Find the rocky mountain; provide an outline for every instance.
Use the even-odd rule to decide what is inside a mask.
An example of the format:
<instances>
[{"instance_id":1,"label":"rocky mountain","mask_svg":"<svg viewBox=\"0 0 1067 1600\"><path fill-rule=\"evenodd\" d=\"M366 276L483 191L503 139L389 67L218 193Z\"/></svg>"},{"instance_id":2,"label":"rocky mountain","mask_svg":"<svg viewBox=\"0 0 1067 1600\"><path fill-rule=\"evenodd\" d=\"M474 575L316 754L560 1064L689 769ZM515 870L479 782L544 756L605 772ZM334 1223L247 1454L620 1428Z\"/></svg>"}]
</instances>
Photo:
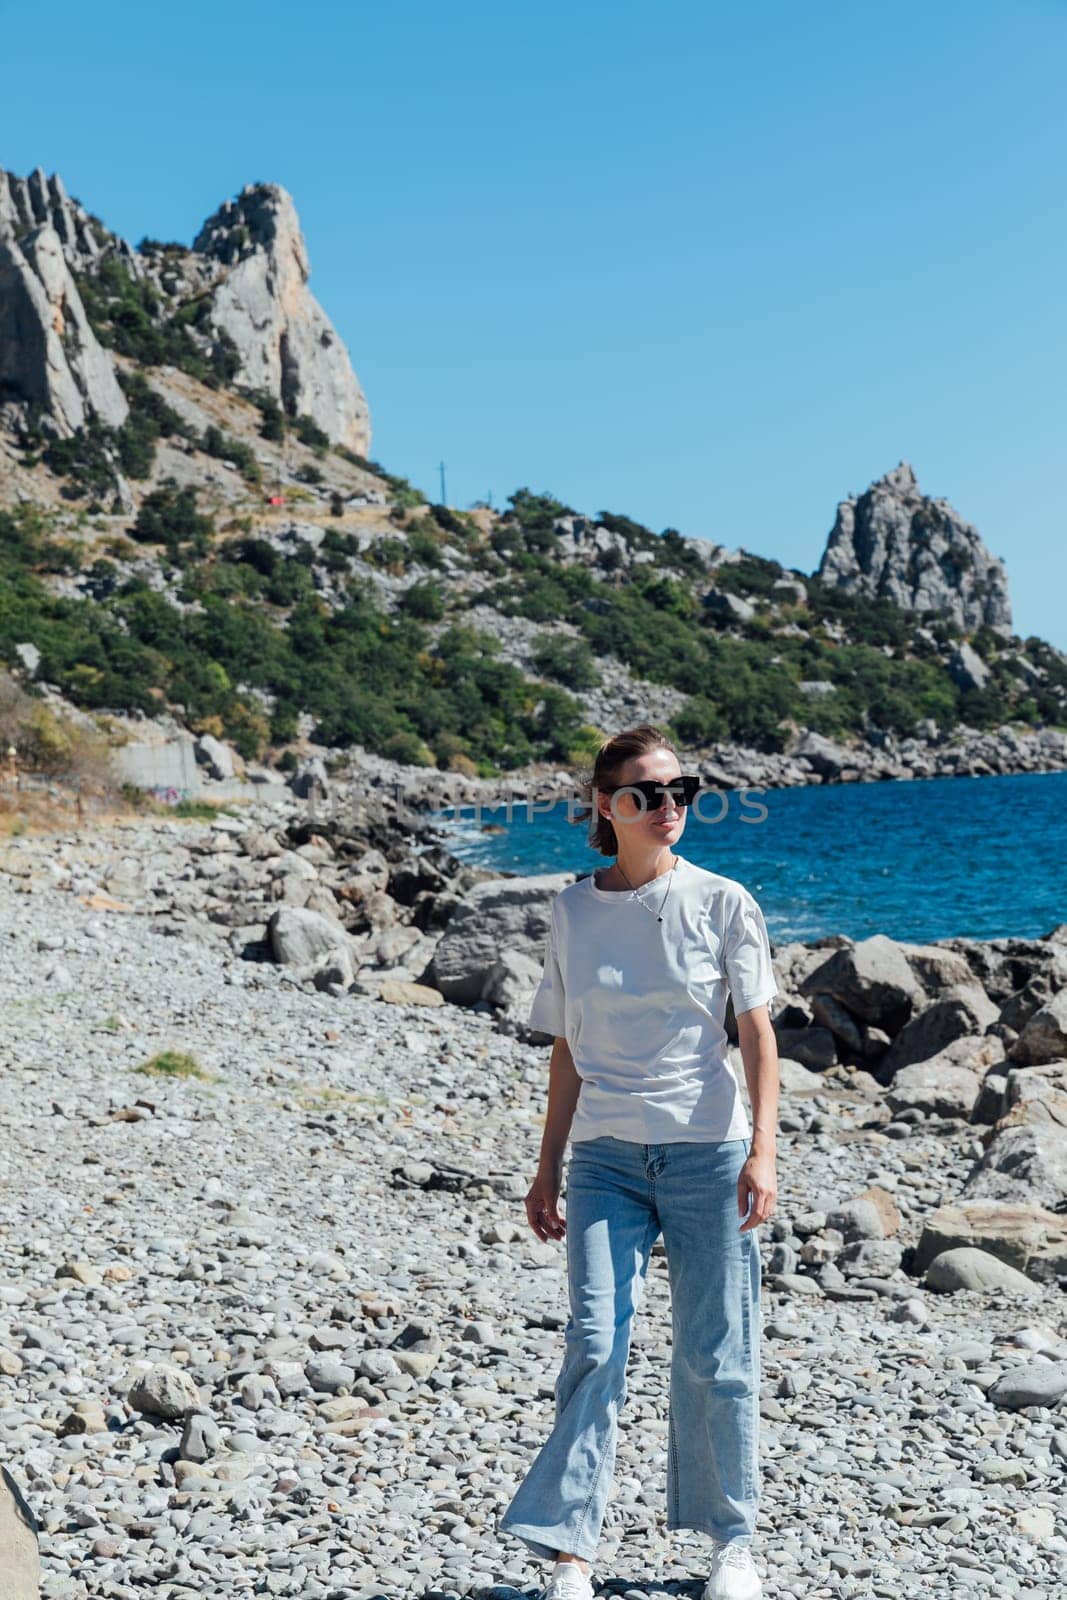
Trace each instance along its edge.
<instances>
[{"instance_id":1,"label":"rocky mountain","mask_svg":"<svg viewBox=\"0 0 1067 1600\"><path fill-rule=\"evenodd\" d=\"M211 324L232 339L240 360L237 383L276 396L287 413L308 415L333 440L366 457L371 447L368 405L341 339L307 287L311 267L291 196L278 185L250 185L206 221L195 242L194 250L222 266L223 274L212 294Z\"/></svg>"},{"instance_id":2,"label":"rocky mountain","mask_svg":"<svg viewBox=\"0 0 1067 1600\"><path fill-rule=\"evenodd\" d=\"M947 501L923 495L911 465L903 462L860 495L841 502L817 574L824 583L851 593L886 599L902 609L948 617L962 630L988 627L1009 637L1012 630L1007 578L1003 562L990 554L976 529L961 518Z\"/></svg>"},{"instance_id":3,"label":"rocky mountain","mask_svg":"<svg viewBox=\"0 0 1067 1600\"><path fill-rule=\"evenodd\" d=\"M183 730L170 766L186 774L190 749L291 772L354 747L403 766L485 781L520 770L557 772L584 763L609 729L649 720L666 726L691 759L738 782L837 782L969 771L1032 771L1067 765L1067 657L1040 639L1013 636L1003 568L948 502L926 498L905 465L842 505L816 574L670 528L657 532L616 511L589 513L521 487L502 508L433 505L405 479L370 460L367 405L341 341L308 289L308 257L291 197L273 184L250 185L207 220L191 246L144 239L134 249L40 171L23 180L0 173L0 655L21 691L150 746L139 766L162 771L154 740L129 728L130 719ZM0 737L48 750L21 700L19 718Z\"/></svg>"},{"instance_id":4,"label":"rocky mountain","mask_svg":"<svg viewBox=\"0 0 1067 1600\"><path fill-rule=\"evenodd\" d=\"M370 423L367 402L341 339L308 287L309 260L293 201L285 190L274 184L249 185L205 222L192 249L147 241L135 251L68 196L58 174L48 179L40 169L24 180L0 170L0 403L29 413L62 436L71 436L92 419L117 427L128 413L111 354L101 342L122 350L136 330L145 346L153 330L180 354L183 343L206 358L225 358L224 375L235 388L271 397L289 417L306 417L331 440L363 456L370 452ZM95 309L111 326L97 338L82 298L88 284Z\"/></svg>"}]
</instances>

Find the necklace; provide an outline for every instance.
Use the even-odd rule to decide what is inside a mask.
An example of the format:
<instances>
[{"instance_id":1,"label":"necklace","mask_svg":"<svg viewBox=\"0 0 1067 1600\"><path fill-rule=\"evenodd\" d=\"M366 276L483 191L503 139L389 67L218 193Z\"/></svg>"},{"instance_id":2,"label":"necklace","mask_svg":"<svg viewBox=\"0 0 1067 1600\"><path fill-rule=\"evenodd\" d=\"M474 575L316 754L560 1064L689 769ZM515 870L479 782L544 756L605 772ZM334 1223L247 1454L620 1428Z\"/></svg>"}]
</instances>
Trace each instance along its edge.
<instances>
[{"instance_id":1,"label":"necklace","mask_svg":"<svg viewBox=\"0 0 1067 1600\"><path fill-rule=\"evenodd\" d=\"M669 879L666 891L662 900L659 913L656 913L640 895L637 889L630 881L618 861L615 862L620 872L631 889L633 898L637 899L642 906L662 924L663 918L662 913L673 882L674 872L679 858L675 858L669 871Z\"/></svg>"}]
</instances>

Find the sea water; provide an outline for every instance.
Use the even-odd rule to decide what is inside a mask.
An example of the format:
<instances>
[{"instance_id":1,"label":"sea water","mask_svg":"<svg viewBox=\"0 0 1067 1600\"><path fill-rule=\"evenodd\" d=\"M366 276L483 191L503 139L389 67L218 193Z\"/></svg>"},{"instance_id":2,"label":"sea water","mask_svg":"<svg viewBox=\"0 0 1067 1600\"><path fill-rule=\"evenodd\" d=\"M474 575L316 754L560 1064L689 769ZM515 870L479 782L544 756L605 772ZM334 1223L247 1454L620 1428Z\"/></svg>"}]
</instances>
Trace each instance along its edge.
<instances>
[{"instance_id":1,"label":"sea water","mask_svg":"<svg viewBox=\"0 0 1067 1600\"><path fill-rule=\"evenodd\" d=\"M878 932L910 943L946 938L1040 937L1067 921L1067 772L994 776L952 777L777 789L724 790L704 797L674 849L697 865L741 881L760 902L773 941L810 940L838 932L857 940ZM509 818L504 807L433 812L453 852L467 862L522 875L589 872L607 860L589 848L586 823L567 821L582 808L576 792L573 800L533 814L516 799Z\"/></svg>"}]
</instances>

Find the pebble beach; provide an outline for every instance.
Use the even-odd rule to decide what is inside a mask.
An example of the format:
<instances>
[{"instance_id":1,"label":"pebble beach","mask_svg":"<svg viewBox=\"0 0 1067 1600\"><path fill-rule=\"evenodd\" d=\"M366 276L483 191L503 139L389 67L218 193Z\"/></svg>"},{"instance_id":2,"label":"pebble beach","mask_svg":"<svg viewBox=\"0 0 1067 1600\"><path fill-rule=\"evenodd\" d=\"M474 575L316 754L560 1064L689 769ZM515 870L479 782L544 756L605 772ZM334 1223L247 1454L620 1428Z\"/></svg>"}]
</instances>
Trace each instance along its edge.
<instances>
[{"instance_id":1,"label":"pebble beach","mask_svg":"<svg viewBox=\"0 0 1067 1600\"><path fill-rule=\"evenodd\" d=\"M215 922L172 911L172 891L220 824L141 817L120 826L6 840L0 877L0 1345L2 1458L38 1522L42 1595L48 1600L219 1600L248 1594L324 1600L535 1596L546 1568L494 1525L549 1429L566 1312L565 1244L536 1240L521 1202L535 1170L547 1085L548 1049L498 1027L491 1009L315 987L272 961L246 959ZM958 1117L926 1115L886 1132L876 1085L802 1071L782 1077L777 1210L762 1228L761 1507L753 1550L768 1599L1054 1595L1066 1569L1067 1353L1064 1294L1055 1274L938 1291L910 1267L927 1217L959 1194L983 1149L979 1128ZM635 1324L615 1481L593 1583L613 1595L698 1594L707 1570L707 1540L664 1528L670 1312L665 1257L657 1244ZM895 1216L892 1238L850 1238L835 1214L871 1190Z\"/></svg>"}]
</instances>

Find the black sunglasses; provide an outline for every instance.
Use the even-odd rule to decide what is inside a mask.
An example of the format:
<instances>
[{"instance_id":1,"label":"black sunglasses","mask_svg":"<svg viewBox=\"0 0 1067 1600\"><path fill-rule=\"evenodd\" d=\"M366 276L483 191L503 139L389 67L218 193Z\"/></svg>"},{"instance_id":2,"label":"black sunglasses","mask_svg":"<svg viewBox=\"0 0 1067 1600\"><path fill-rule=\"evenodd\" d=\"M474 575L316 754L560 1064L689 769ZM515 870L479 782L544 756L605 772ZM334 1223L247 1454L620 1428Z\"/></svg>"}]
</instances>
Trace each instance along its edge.
<instances>
[{"instance_id":1,"label":"black sunglasses","mask_svg":"<svg viewBox=\"0 0 1067 1600\"><path fill-rule=\"evenodd\" d=\"M699 775L682 775L666 784L651 780L642 780L608 789L599 789L601 793L613 794L622 792L640 795L643 801L643 810L657 810L664 804L668 791L677 807L690 806L702 783Z\"/></svg>"}]
</instances>

